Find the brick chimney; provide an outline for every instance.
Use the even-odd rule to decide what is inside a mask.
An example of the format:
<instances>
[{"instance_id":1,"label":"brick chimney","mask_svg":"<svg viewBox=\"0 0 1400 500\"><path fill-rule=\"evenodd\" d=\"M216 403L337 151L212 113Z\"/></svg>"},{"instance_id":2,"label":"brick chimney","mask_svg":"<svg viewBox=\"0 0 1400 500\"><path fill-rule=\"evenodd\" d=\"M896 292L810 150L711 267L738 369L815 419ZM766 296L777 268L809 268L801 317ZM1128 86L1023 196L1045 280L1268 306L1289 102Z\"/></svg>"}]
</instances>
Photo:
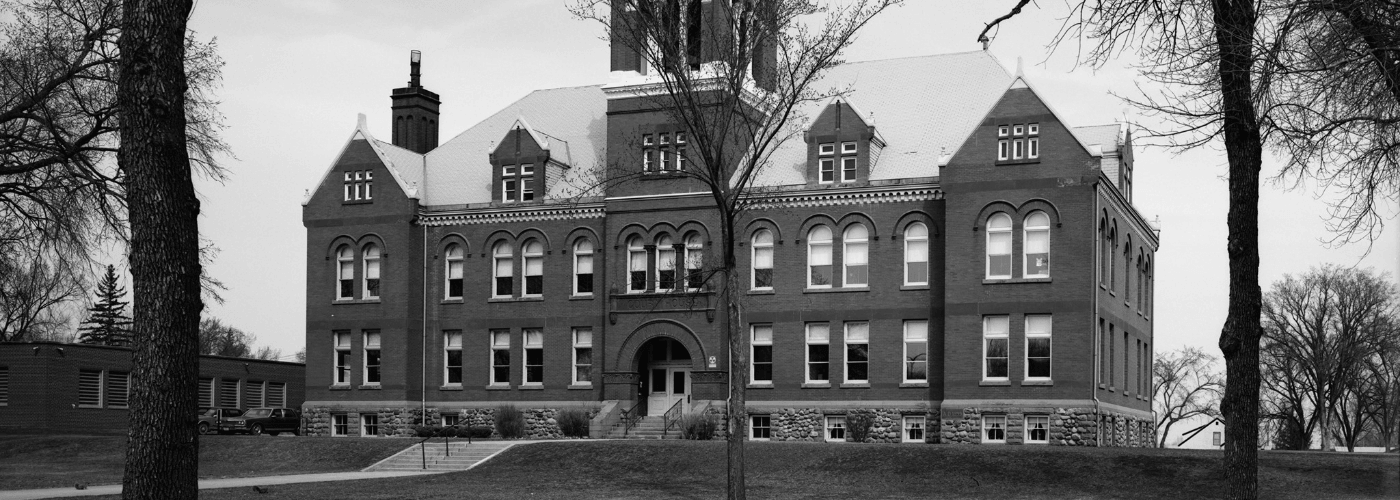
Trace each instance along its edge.
<instances>
[{"instance_id":1,"label":"brick chimney","mask_svg":"<svg viewBox=\"0 0 1400 500\"><path fill-rule=\"evenodd\" d=\"M421 52L414 49L411 53L410 80L407 87L394 89L391 94L392 104L392 144L420 153L425 153L437 147L438 143L439 96L420 85L420 74Z\"/></svg>"}]
</instances>

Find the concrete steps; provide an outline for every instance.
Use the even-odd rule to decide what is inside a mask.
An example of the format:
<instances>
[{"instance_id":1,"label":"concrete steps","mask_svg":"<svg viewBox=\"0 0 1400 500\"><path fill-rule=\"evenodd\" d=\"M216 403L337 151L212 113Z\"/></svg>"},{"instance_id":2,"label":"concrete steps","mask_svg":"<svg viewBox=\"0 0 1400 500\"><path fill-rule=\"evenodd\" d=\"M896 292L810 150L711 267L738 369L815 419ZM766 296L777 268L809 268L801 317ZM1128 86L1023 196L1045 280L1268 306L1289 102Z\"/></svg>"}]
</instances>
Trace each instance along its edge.
<instances>
[{"instance_id":1,"label":"concrete steps","mask_svg":"<svg viewBox=\"0 0 1400 500\"><path fill-rule=\"evenodd\" d=\"M681 439L681 433L679 428L672 428L668 433L665 428L663 417L644 417L634 425L632 429L624 434L624 427L619 425L610 430L606 437L610 439Z\"/></svg>"},{"instance_id":2,"label":"concrete steps","mask_svg":"<svg viewBox=\"0 0 1400 500\"><path fill-rule=\"evenodd\" d=\"M365 469L364 472L391 471L456 471L467 470L489 459L499 453L518 443L499 441L485 441L470 443L452 441L449 448L440 441L421 444L413 444L404 450Z\"/></svg>"}]
</instances>

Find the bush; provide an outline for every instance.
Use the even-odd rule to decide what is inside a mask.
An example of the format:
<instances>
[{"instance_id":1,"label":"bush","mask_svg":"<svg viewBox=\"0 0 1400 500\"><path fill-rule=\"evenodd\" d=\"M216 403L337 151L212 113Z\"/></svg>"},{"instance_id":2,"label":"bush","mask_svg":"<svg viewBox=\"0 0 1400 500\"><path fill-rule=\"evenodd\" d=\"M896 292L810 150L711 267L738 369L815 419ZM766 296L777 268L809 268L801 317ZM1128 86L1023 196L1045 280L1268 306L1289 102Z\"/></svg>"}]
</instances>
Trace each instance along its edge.
<instances>
[{"instance_id":1,"label":"bush","mask_svg":"<svg viewBox=\"0 0 1400 500\"><path fill-rule=\"evenodd\" d=\"M525 417L523 412L513 406L506 405L496 408L494 414L494 420L496 432L503 438L507 439L511 439L523 437L525 433Z\"/></svg>"},{"instance_id":2,"label":"bush","mask_svg":"<svg viewBox=\"0 0 1400 500\"><path fill-rule=\"evenodd\" d=\"M438 427L434 426L417 425L412 427L413 430L416 436L420 438L424 438L436 436Z\"/></svg>"},{"instance_id":3,"label":"bush","mask_svg":"<svg viewBox=\"0 0 1400 500\"><path fill-rule=\"evenodd\" d=\"M709 440L714 438L717 432L718 424L714 416L709 414L699 413L691 413L683 416L681 423L682 431L682 437L686 439L699 440Z\"/></svg>"},{"instance_id":4,"label":"bush","mask_svg":"<svg viewBox=\"0 0 1400 500\"><path fill-rule=\"evenodd\" d=\"M847 432L851 442L867 442L872 428L874 424L874 416L869 413L862 412L860 413L852 413L847 416Z\"/></svg>"},{"instance_id":5,"label":"bush","mask_svg":"<svg viewBox=\"0 0 1400 500\"><path fill-rule=\"evenodd\" d=\"M439 428L438 426L436 436L441 437L446 437L450 438L459 436L457 427L451 426L444 426Z\"/></svg>"},{"instance_id":6,"label":"bush","mask_svg":"<svg viewBox=\"0 0 1400 500\"><path fill-rule=\"evenodd\" d=\"M579 409L567 409L559 412L556 418L556 421L563 435L567 437L572 437L585 438L589 436L589 426L590 420L587 411Z\"/></svg>"},{"instance_id":7,"label":"bush","mask_svg":"<svg viewBox=\"0 0 1400 500\"><path fill-rule=\"evenodd\" d=\"M475 426L468 428L459 430L459 437L484 438L488 438L492 435L493 431L492 427L480 426Z\"/></svg>"}]
</instances>

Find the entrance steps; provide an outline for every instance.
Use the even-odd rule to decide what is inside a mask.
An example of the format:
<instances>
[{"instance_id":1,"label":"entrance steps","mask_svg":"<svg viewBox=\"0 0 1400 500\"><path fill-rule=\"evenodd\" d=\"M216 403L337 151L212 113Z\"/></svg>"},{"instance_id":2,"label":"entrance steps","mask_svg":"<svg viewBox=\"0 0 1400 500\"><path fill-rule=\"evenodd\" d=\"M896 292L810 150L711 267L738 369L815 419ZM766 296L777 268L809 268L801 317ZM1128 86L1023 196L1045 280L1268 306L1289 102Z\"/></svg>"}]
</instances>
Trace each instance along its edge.
<instances>
[{"instance_id":1,"label":"entrance steps","mask_svg":"<svg viewBox=\"0 0 1400 500\"><path fill-rule=\"evenodd\" d=\"M365 472L390 471L461 471L470 469L518 443L514 442L495 441L461 442L454 441L447 445L439 441L412 445L402 451L363 470Z\"/></svg>"},{"instance_id":2,"label":"entrance steps","mask_svg":"<svg viewBox=\"0 0 1400 500\"><path fill-rule=\"evenodd\" d=\"M678 424L667 432L665 428L664 417L657 416L642 417L630 430L625 430L625 426L620 424L609 430L605 438L612 439L681 439L681 430Z\"/></svg>"}]
</instances>

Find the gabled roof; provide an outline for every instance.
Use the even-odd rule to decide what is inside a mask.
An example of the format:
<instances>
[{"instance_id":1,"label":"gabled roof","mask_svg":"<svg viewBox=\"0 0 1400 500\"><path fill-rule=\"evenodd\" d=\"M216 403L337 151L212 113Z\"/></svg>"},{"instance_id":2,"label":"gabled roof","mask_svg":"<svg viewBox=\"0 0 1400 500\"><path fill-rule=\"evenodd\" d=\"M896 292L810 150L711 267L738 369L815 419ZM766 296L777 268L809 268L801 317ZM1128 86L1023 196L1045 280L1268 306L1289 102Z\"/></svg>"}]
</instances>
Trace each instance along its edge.
<instances>
[{"instance_id":1,"label":"gabled roof","mask_svg":"<svg viewBox=\"0 0 1400 500\"><path fill-rule=\"evenodd\" d=\"M1079 129L1072 127L1063 120L1064 115L1058 112L1050 101L1045 99L1040 92L1037 91L1034 85L1022 75L1018 60L1018 73L1008 90L1015 89L1026 89L1032 92L1046 107L1052 115L1056 116L1086 152L1092 156L1098 157L1102 157L1102 150L1098 143L1092 143L1086 140Z\"/></svg>"},{"instance_id":2,"label":"gabled roof","mask_svg":"<svg viewBox=\"0 0 1400 500\"><path fill-rule=\"evenodd\" d=\"M309 192L315 193L331 174L346 150L356 140L365 140L374 151L402 191L407 197L420 199L418 186L423 185L424 167L423 155L374 139L368 129L364 114L359 114L356 128L342 149L342 153L335 158L323 173L316 188ZM310 200L309 195L302 203L304 207Z\"/></svg>"},{"instance_id":3,"label":"gabled roof","mask_svg":"<svg viewBox=\"0 0 1400 500\"><path fill-rule=\"evenodd\" d=\"M1112 124L1078 127L1071 128L1071 132L1081 139L1081 141L1091 145L1099 145L1103 152L1117 151L1121 144L1121 124Z\"/></svg>"}]
</instances>

